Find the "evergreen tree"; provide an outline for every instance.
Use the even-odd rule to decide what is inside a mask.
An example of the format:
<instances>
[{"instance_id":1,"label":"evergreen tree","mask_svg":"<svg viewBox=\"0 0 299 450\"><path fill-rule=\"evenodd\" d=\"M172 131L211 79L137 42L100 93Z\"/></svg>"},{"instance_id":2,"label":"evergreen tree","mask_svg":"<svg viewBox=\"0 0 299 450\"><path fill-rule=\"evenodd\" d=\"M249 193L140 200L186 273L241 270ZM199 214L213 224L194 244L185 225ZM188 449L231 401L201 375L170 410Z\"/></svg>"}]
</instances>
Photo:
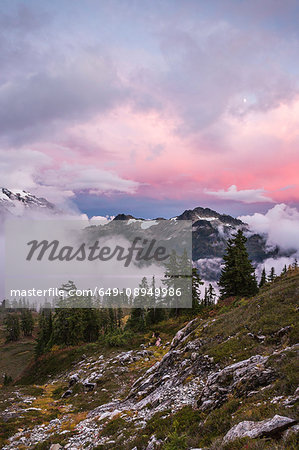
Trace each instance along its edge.
<instances>
[{"instance_id":1,"label":"evergreen tree","mask_svg":"<svg viewBox=\"0 0 299 450\"><path fill-rule=\"evenodd\" d=\"M258 290L256 278L254 273L254 269L248 256L248 253L245 245L247 240L242 231L240 229L228 242L225 254L223 258L224 262L224 266L222 270L219 283L221 296L221 299L232 296L243 296L248 297L256 294Z\"/></svg>"},{"instance_id":2,"label":"evergreen tree","mask_svg":"<svg viewBox=\"0 0 299 450\"><path fill-rule=\"evenodd\" d=\"M282 270L281 275L285 275L287 272L287 267L285 264Z\"/></svg>"},{"instance_id":3,"label":"evergreen tree","mask_svg":"<svg viewBox=\"0 0 299 450\"><path fill-rule=\"evenodd\" d=\"M35 353L36 357L37 357L44 353L47 348L47 346L50 341L52 334L52 311L49 309L43 309L40 313L39 318L38 333L36 345L35 349Z\"/></svg>"},{"instance_id":4,"label":"evergreen tree","mask_svg":"<svg viewBox=\"0 0 299 450\"><path fill-rule=\"evenodd\" d=\"M259 288L261 288L267 283L266 272L264 267L261 275L260 283L259 284Z\"/></svg>"},{"instance_id":5,"label":"evergreen tree","mask_svg":"<svg viewBox=\"0 0 299 450\"><path fill-rule=\"evenodd\" d=\"M84 342L96 342L99 336L99 319L98 312L96 309L92 308L86 308L82 310L83 330L83 338Z\"/></svg>"},{"instance_id":6,"label":"evergreen tree","mask_svg":"<svg viewBox=\"0 0 299 450\"><path fill-rule=\"evenodd\" d=\"M83 308L80 308L80 305L86 305L87 298L75 296L76 287L72 281L70 281L64 285L59 289L65 291L65 295L60 297L56 306L63 306L56 308L53 320L53 327L51 339L51 345L57 344L58 345L76 345L83 341L84 341L84 317Z\"/></svg>"},{"instance_id":7,"label":"evergreen tree","mask_svg":"<svg viewBox=\"0 0 299 450\"><path fill-rule=\"evenodd\" d=\"M178 256L173 249L168 262L165 265L166 269L165 274L165 278L162 283L169 289L173 289L175 295L168 295L167 302L171 309L170 315L178 316L181 312L186 312L186 308L182 307L187 304L192 297L192 279L193 275L192 268L192 262L188 255L186 249L181 256ZM181 295L175 294L180 290ZM196 298L194 304L196 306Z\"/></svg>"},{"instance_id":8,"label":"evergreen tree","mask_svg":"<svg viewBox=\"0 0 299 450\"><path fill-rule=\"evenodd\" d=\"M101 308L98 312L98 316L99 330L100 330L102 334L104 334L108 331L109 323L109 309L105 308Z\"/></svg>"},{"instance_id":9,"label":"evergreen tree","mask_svg":"<svg viewBox=\"0 0 299 450\"><path fill-rule=\"evenodd\" d=\"M205 291L204 298L201 306L208 307L214 304L215 302L216 293L211 283L210 283L208 287L205 288Z\"/></svg>"},{"instance_id":10,"label":"evergreen tree","mask_svg":"<svg viewBox=\"0 0 299 450\"><path fill-rule=\"evenodd\" d=\"M175 293L177 289L181 287L179 279L179 272L180 274L179 263L177 253L173 250L169 258L169 260L165 265L165 271L163 283L166 287L168 291L171 289L173 289ZM168 295L164 298L164 302L171 308L171 315L178 315L178 304L177 299L173 296Z\"/></svg>"},{"instance_id":11,"label":"evergreen tree","mask_svg":"<svg viewBox=\"0 0 299 450\"><path fill-rule=\"evenodd\" d=\"M134 306L132 310L129 318L126 325L126 328L129 328L135 331L144 331L146 323L145 321L146 311L145 306L147 303L148 299L147 295L142 295L141 289L146 290L142 292L148 292L149 288L148 283L146 277L143 278L139 286L139 294L134 299Z\"/></svg>"},{"instance_id":12,"label":"evergreen tree","mask_svg":"<svg viewBox=\"0 0 299 450\"><path fill-rule=\"evenodd\" d=\"M192 270L192 313L196 315L199 311L200 309L201 299L201 295L200 286L204 284L201 280L199 274L198 270L194 267Z\"/></svg>"},{"instance_id":13,"label":"evergreen tree","mask_svg":"<svg viewBox=\"0 0 299 450\"><path fill-rule=\"evenodd\" d=\"M32 313L29 309L23 309L21 315L21 329L25 337L26 336L32 336L32 334L34 326L34 322L33 318Z\"/></svg>"},{"instance_id":14,"label":"evergreen tree","mask_svg":"<svg viewBox=\"0 0 299 450\"><path fill-rule=\"evenodd\" d=\"M4 322L5 322L6 330L6 337L7 341L17 341L20 337L20 328L19 317L17 313L9 313L5 319Z\"/></svg>"},{"instance_id":15,"label":"evergreen tree","mask_svg":"<svg viewBox=\"0 0 299 450\"><path fill-rule=\"evenodd\" d=\"M211 283L210 282L208 289L208 306L210 306L214 304L215 302L216 293L214 288L213 287Z\"/></svg>"},{"instance_id":16,"label":"evergreen tree","mask_svg":"<svg viewBox=\"0 0 299 450\"><path fill-rule=\"evenodd\" d=\"M273 282L275 280L276 276L274 267L271 267L270 274L268 278L269 283L270 282Z\"/></svg>"},{"instance_id":17,"label":"evergreen tree","mask_svg":"<svg viewBox=\"0 0 299 450\"><path fill-rule=\"evenodd\" d=\"M150 287L150 290L152 295L149 296L149 303L150 307L147 311L146 318L146 325L149 326L153 324L159 323L161 321L165 319L165 308L160 308L156 306L159 305L159 299L156 293L156 285L155 278L153 275L152 280Z\"/></svg>"}]
</instances>

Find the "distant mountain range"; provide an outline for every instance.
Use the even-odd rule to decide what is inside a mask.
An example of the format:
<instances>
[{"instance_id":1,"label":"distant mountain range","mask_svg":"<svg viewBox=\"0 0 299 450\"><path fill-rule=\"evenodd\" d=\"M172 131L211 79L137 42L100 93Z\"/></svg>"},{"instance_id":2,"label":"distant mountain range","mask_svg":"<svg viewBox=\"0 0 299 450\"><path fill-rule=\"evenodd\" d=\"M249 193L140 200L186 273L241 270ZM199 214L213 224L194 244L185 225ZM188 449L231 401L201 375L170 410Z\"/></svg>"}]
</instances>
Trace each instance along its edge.
<instances>
[{"instance_id":1,"label":"distant mountain range","mask_svg":"<svg viewBox=\"0 0 299 450\"><path fill-rule=\"evenodd\" d=\"M250 258L256 266L269 258L278 258L284 256L290 257L293 252L283 252L278 246L270 247L267 244L267 236L260 235L252 232L247 224L229 215L219 213L209 208L198 207L192 210L186 210L180 215L172 219L178 220L192 220L192 257L195 264L199 269L202 277L207 280L214 281L218 280L220 272L220 264L227 245L227 241L238 229L242 229L247 238L247 247ZM135 221L142 221L145 219L137 219L130 215L119 214L113 220L127 220L129 224ZM166 219L159 218L154 221Z\"/></svg>"},{"instance_id":2,"label":"distant mountain range","mask_svg":"<svg viewBox=\"0 0 299 450\"><path fill-rule=\"evenodd\" d=\"M269 258L278 258L282 256L291 256L293 252L284 252L278 246L270 247L267 244L267 236L257 234L250 230L249 226L240 220L228 215L219 213L208 208L198 207L192 210L186 210L180 215L171 219L176 221L183 220L192 220L192 258L195 264L199 269L201 274L204 279L214 281L219 278L221 260L223 256L228 240L238 229L242 229L247 238L247 248L251 259L256 266ZM55 213L59 212L55 205L43 198L39 198L24 190L15 190L3 188L0 191L0 217L8 213L18 216L22 216L28 212L35 211L51 213ZM117 215L112 222L121 220L126 221L130 228L130 232L147 229L151 238L166 239L164 235L167 230L163 223L166 219L159 217L153 220L149 220L128 215L122 213ZM101 224L101 233L109 235L109 222L108 224L105 232ZM94 227L90 227L90 233L93 237L96 233Z\"/></svg>"}]
</instances>

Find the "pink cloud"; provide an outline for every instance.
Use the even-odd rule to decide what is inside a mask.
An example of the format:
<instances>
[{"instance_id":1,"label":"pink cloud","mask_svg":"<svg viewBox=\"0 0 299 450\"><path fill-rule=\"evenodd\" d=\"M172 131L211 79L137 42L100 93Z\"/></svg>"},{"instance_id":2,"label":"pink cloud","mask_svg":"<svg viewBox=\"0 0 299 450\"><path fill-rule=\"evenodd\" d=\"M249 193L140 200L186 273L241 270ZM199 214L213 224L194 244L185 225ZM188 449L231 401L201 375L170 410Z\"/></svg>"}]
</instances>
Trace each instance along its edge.
<instances>
[{"instance_id":1,"label":"pink cloud","mask_svg":"<svg viewBox=\"0 0 299 450\"><path fill-rule=\"evenodd\" d=\"M55 143L37 143L32 147L37 154L46 155L42 171L43 175L33 177L36 181L59 186L63 183L68 186L70 191L86 190L101 193L105 191L120 190L137 195L146 195L156 198L168 197L173 198L195 197L204 198L211 192L219 197L241 201L285 201L299 199L298 175L299 155L297 150L299 141L297 135L299 111L299 100L289 105L283 105L270 111L262 113L253 112L245 118L234 118L228 114L214 127L209 128L210 135L222 129L221 139L202 139L204 132L198 132L198 137L177 135L176 129L179 119L175 114L167 116L157 112L138 112L126 107L119 108L103 117L96 117L90 120L65 129L63 139ZM237 189L226 191L229 187L235 185Z\"/></svg>"}]
</instances>

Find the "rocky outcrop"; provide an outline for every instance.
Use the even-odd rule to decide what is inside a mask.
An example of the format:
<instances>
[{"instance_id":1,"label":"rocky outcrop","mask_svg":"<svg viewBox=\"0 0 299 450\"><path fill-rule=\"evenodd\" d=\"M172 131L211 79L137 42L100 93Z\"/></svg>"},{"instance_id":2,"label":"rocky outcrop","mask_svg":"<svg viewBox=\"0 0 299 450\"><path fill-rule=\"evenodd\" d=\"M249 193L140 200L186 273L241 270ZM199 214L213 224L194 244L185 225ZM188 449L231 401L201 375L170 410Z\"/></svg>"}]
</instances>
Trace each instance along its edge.
<instances>
[{"instance_id":1,"label":"rocky outcrop","mask_svg":"<svg viewBox=\"0 0 299 450\"><path fill-rule=\"evenodd\" d=\"M274 379L275 375L273 369L264 367L269 357L259 355L255 355L250 358L228 366L223 369L209 375L204 388L198 401L198 407L203 410L210 410L220 406L224 403L229 393L234 393L237 397L246 396L252 391L260 387L268 384Z\"/></svg>"},{"instance_id":2,"label":"rocky outcrop","mask_svg":"<svg viewBox=\"0 0 299 450\"><path fill-rule=\"evenodd\" d=\"M191 320L186 326L177 332L173 339L171 343L171 349L176 347L178 344L183 342L196 327L198 324L198 320L196 319Z\"/></svg>"},{"instance_id":3,"label":"rocky outcrop","mask_svg":"<svg viewBox=\"0 0 299 450\"><path fill-rule=\"evenodd\" d=\"M67 398L71 396L73 392L71 389L69 389L63 393L61 398Z\"/></svg>"},{"instance_id":4,"label":"rocky outcrop","mask_svg":"<svg viewBox=\"0 0 299 450\"><path fill-rule=\"evenodd\" d=\"M96 383L85 382L83 385L85 389L85 390L89 392L94 390L96 387Z\"/></svg>"},{"instance_id":5,"label":"rocky outcrop","mask_svg":"<svg viewBox=\"0 0 299 450\"><path fill-rule=\"evenodd\" d=\"M85 357L75 364L72 370L61 374L53 383L59 382L63 386L70 386L62 398L72 395L64 407L72 408L71 401L76 402L79 390L94 399L100 399L102 394L107 395L102 380L116 378L118 385L112 396L89 411L83 420L78 423L74 423L73 434L65 437L67 443L63 448L74 449L86 448L88 450L100 445L104 448L121 448L121 442L132 442L133 450L136 436L142 435L150 419L157 413L161 413L158 417L164 418L186 406L200 410L195 412L199 421L196 425L204 429L207 419L215 414L214 410L221 407L228 399L230 393L238 403L248 404L253 407L269 403L271 410L287 415L294 415L299 389L288 392L270 389L264 394L262 389L272 386L272 381L280 378L279 368L275 369L287 356L290 351L293 355L299 346L295 344L289 347L281 346L273 350L269 347L265 348L266 356L257 354L247 359L223 367L224 361L217 362L208 354L211 342L213 348L225 338L219 333L205 333L206 327L210 327L218 318L201 319L197 318L191 321L175 335L171 343L166 344L158 350L165 353L160 361L154 362L157 357L154 347L152 352L146 343L141 348L119 353L114 352L107 357L103 355ZM239 438L280 437L287 440L290 434L298 432L296 421L288 417L276 415L272 418L258 422L248 421L241 422L233 427L224 438L222 433L216 436L218 442L229 442ZM45 424L37 425L25 434L20 431L11 437L3 450L13 450L20 445L30 448L40 442L48 440L50 435L67 432L65 428L71 417L66 409L64 415ZM167 437L156 433L156 428L148 434L142 450L153 450L167 441ZM109 436L102 432L113 419L121 421L121 427ZM126 376L130 384L138 374L131 375L138 368L139 377L132 386L129 395ZM263 352L263 339L258 339L259 343L253 350ZM280 334L285 335L289 331L284 329ZM120 381L119 374L124 373L124 378ZM75 385L74 396L70 388ZM153 363L148 370L144 368ZM232 353L231 357L240 355ZM226 415L225 410L219 412ZM20 409L18 413L26 411Z\"/></svg>"},{"instance_id":6,"label":"rocky outcrop","mask_svg":"<svg viewBox=\"0 0 299 450\"><path fill-rule=\"evenodd\" d=\"M79 382L79 378L78 374L74 374L70 377L69 382L69 387L71 387L75 384Z\"/></svg>"},{"instance_id":7,"label":"rocky outcrop","mask_svg":"<svg viewBox=\"0 0 299 450\"><path fill-rule=\"evenodd\" d=\"M275 415L273 418L257 422L251 421L245 421L241 422L230 429L226 435L224 436L223 441L225 443L246 437L253 439L253 438L264 437L275 437L280 435L283 431L296 424L295 420L290 418L278 415Z\"/></svg>"}]
</instances>

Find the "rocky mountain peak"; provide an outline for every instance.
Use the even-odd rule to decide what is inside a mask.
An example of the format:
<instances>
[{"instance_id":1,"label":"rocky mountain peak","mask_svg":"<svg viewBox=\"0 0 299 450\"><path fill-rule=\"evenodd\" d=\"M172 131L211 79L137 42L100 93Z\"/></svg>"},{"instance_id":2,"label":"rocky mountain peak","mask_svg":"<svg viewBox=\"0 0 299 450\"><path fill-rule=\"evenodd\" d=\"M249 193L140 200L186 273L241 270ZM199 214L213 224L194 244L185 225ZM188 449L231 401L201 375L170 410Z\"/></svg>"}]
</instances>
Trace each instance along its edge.
<instances>
[{"instance_id":1,"label":"rocky mountain peak","mask_svg":"<svg viewBox=\"0 0 299 450\"><path fill-rule=\"evenodd\" d=\"M21 215L28 209L41 210L45 210L55 212L56 210L55 206L46 199L41 197L37 197L29 192L24 190L18 189L10 189L3 187L0 190L0 213L9 213L17 216Z\"/></svg>"},{"instance_id":2,"label":"rocky mountain peak","mask_svg":"<svg viewBox=\"0 0 299 450\"><path fill-rule=\"evenodd\" d=\"M196 207L192 210L185 210L182 214L177 217L178 220L192 220L192 222L196 222L200 220L209 221L217 221L223 224L235 226L239 225L243 225L243 221L236 219L229 215L221 214L209 208Z\"/></svg>"}]
</instances>

